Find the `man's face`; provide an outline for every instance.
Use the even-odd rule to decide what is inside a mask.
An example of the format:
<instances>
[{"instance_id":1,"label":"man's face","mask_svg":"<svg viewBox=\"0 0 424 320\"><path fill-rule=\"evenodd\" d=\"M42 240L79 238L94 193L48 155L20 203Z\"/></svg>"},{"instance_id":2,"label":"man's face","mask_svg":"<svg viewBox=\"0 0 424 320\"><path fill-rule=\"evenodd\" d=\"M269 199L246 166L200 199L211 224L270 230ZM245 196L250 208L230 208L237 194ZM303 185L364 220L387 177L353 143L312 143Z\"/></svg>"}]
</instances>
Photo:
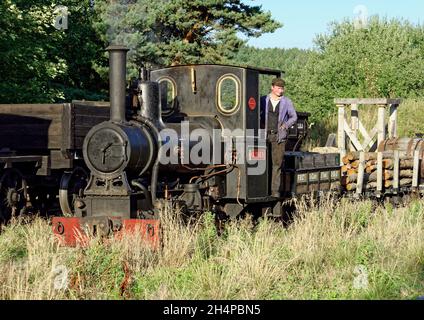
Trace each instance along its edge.
<instances>
[{"instance_id":1,"label":"man's face","mask_svg":"<svg viewBox=\"0 0 424 320\"><path fill-rule=\"evenodd\" d=\"M279 97L283 96L285 89L284 87L276 86L272 86L271 90L272 92L275 96Z\"/></svg>"}]
</instances>

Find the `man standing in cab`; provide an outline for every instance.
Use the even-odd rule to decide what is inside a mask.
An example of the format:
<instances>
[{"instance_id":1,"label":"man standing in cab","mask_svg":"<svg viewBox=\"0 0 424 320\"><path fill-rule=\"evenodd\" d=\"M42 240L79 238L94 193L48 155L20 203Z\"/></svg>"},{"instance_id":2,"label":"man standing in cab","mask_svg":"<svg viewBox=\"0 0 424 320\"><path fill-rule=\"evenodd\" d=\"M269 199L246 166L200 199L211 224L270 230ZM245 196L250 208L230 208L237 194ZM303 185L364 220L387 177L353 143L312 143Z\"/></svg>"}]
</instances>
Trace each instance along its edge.
<instances>
[{"instance_id":1,"label":"man standing in cab","mask_svg":"<svg viewBox=\"0 0 424 320\"><path fill-rule=\"evenodd\" d=\"M281 198L281 171L284 165L284 157L285 147L287 140L288 132L289 128L297 122L297 114L291 100L284 96L285 90L285 81L279 77L272 80L271 92L266 96L261 97L261 128L265 129L268 144L271 148L271 152L270 152L272 160L271 188L272 196L277 198Z\"/></svg>"}]
</instances>

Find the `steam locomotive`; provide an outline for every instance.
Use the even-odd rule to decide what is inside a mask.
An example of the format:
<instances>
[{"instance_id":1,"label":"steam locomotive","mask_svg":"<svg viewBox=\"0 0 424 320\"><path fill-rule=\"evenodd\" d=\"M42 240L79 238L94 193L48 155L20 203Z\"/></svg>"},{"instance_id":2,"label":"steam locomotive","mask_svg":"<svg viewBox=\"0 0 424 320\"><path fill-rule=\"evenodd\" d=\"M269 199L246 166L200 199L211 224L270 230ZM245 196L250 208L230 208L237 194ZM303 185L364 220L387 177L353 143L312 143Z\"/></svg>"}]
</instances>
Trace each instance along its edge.
<instances>
[{"instance_id":1,"label":"steam locomotive","mask_svg":"<svg viewBox=\"0 0 424 320\"><path fill-rule=\"evenodd\" d=\"M158 240L159 212L163 207L168 206L186 215L209 211L222 218L236 217L246 212L279 216L284 214L283 201L299 194L330 192L340 192L340 160L338 154L323 155L299 152L301 141L308 133L307 114L300 113L298 122L290 130L286 165L281 176L282 198L277 198L270 196L270 157L266 143L265 132L260 128L259 83L261 75L281 76L281 72L277 70L219 65L199 65L177 66L147 72L143 69L139 78L132 83L128 97L126 93L126 57L127 49L121 46L109 46L110 119L94 125L87 133L83 141L82 154L88 172L87 183L72 192L72 199L65 197L61 198L61 206L69 209L71 217L53 217L53 231L71 245L76 242L76 229L104 235L128 229L139 228L144 236L153 241Z\"/></svg>"}]
</instances>

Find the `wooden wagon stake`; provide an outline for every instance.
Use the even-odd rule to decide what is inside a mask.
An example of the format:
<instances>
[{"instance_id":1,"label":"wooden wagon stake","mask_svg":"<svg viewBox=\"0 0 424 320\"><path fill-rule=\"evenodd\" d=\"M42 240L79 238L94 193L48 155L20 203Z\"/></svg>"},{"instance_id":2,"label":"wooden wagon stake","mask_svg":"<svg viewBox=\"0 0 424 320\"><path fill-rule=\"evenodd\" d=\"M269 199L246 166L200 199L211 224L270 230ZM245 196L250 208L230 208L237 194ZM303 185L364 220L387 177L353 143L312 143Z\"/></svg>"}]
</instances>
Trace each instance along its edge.
<instances>
[{"instance_id":1,"label":"wooden wagon stake","mask_svg":"<svg viewBox=\"0 0 424 320\"><path fill-rule=\"evenodd\" d=\"M364 178L365 160L365 153L361 151L359 159L358 174L358 178L356 190L356 194L359 196L363 191Z\"/></svg>"}]
</instances>

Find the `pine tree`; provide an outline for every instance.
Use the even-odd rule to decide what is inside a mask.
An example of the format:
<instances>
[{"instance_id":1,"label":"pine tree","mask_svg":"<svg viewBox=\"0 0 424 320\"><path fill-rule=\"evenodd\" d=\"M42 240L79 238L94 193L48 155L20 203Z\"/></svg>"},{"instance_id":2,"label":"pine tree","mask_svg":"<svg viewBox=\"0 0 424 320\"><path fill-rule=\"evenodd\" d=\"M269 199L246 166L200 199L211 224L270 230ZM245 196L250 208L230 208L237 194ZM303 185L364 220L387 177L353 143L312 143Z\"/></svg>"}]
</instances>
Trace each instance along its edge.
<instances>
[{"instance_id":1,"label":"pine tree","mask_svg":"<svg viewBox=\"0 0 424 320\"><path fill-rule=\"evenodd\" d=\"M96 1L96 8L101 14L103 22L97 25L98 29L110 43L123 43L132 49L129 57L131 62L136 64L149 63L155 65L173 65L193 63L223 63L228 61L246 41L245 37L257 37L264 33L271 32L282 26L279 22L274 21L269 12L263 12L261 6L253 6L245 4L239 0L173 0L129 0L107 1Z\"/></svg>"}]
</instances>

